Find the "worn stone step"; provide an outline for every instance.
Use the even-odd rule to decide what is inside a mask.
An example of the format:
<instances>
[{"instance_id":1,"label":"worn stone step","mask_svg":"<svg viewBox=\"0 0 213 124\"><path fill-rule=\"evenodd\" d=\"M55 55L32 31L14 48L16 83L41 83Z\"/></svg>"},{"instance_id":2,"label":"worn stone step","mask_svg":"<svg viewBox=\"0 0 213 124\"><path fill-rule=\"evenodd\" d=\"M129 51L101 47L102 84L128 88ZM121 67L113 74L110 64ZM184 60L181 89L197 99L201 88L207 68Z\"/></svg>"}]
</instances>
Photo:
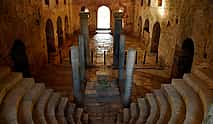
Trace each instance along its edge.
<instances>
[{"instance_id":1,"label":"worn stone step","mask_svg":"<svg viewBox=\"0 0 213 124\"><path fill-rule=\"evenodd\" d=\"M175 88L170 84L164 84L163 83L162 88L164 91L166 97L171 107L171 116L169 121L168 124L182 124L185 118L185 105L182 98Z\"/></svg>"},{"instance_id":2,"label":"worn stone step","mask_svg":"<svg viewBox=\"0 0 213 124\"><path fill-rule=\"evenodd\" d=\"M156 98L155 98L154 94L150 93L146 94L146 97L148 102L150 106L150 113L147 119L146 124L153 124L157 123L157 121L159 118L160 113L159 110Z\"/></svg>"},{"instance_id":3,"label":"worn stone step","mask_svg":"<svg viewBox=\"0 0 213 124\"><path fill-rule=\"evenodd\" d=\"M76 109L75 118L77 124L83 123L81 121L81 119L83 115L83 108L78 108Z\"/></svg>"},{"instance_id":4,"label":"worn stone step","mask_svg":"<svg viewBox=\"0 0 213 124\"><path fill-rule=\"evenodd\" d=\"M11 71L10 67L8 66L2 66L1 64L0 69L0 79L1 79L8 75Z\"/></svg>"},{"instance_id":5,"label":"worn stone step","mask_svg":"<svg viewBox=\"0 0 213 124\"><path fill-rule=\"evenodd\" d=\"M137 101L139 108L139 112L140 110L138 120L137 119L136 124L142 124L140 123L144 124L146 121L148 117L150 112L149 113L150 109L150 108L148 104L146 99L144 98L138 98Z\"/></svg>"},{"instance_id":6,"label":"worn stone step","mask_svg":"<svg viewBox=\"0 0 213 124\"><path fill-rule=\"evenodd\" d=\"M34 84L34 79L30 78L25 78L19 82L7 95L1 105L0 110L0 123L3 124L12 124L10 123L18 124L18 107L20 104L20 102L26 91L27 92Z\"/></svg>"},{"instance_id":7,"label":"worn stone step","mask_svg":"<svg viewBox=\"0 0 213 124\"><path fill-rule=\"evenodd\" d=\"M2 101L5 96L17 83L21 81L22 78L23 80L23 76L22 73L14 72L12 72L5 77L1 79L0 80L1 84L0 82L0 103L2 103Z\"/></svg>"},{"instance_id":8,"label":"worn stone step","mask_svg":"<svg viewBox=\"0 0 213 124\"><path fill-rule=\"evenodd\" d=\"M123 111L123 124L128 124L130 119L130 113L129 108L124 108Z\"/></svg>"},{"instance_id":9,"label":"worn stone step","mask_svg":"<svg viewBox=\"0 0 213 124\"><path fill-rule=\"evenodd\" d=\"M139 113L138 109L139 111L137 103L132 102L130 105L130 120L129 124L135 124L138 118L138 114Z\"/></svg>"},{"instance_id":10,"label":"worn stone step","mask_svg":"<svg viewBox=\"0 0 213 124\"><path fill-rule=\"evenodd\" d=\"M186 83L198 94L202 102L203 107L204 111L204 117L202 118L207 118L208 112L208 111L210 107L213 102L213 95L211 94L211 90L209 90L208 86L203 83L203 80L202 80L196 76L192 74L184 74L183 78Z\"/></svg>"},{"instance_id":11,"label":"worn stone step","mask_svg":"<svg viewBox=\"0 0 213 124\"><path fill-rule=\"evenodd\" d=\"M56 109L58 104L59 104L60 96L60 94L56 92L54 92L51 96L47 104L46 113L46 120L48 124L58 124L56 117L55 112Z\"/></svg>"},{"instance_id":12,"label":"worn stone step","mask_svg":"<svg viewBox=\"0 0 213 124\"><path fill-rule=\"evenodd\" d=\"M198 67L200 66L196 67L192 69L192 73L197 76L202 80L203 80L203 83L206 83L209 87L209 88L213 89L213 71L212 67L208 66L210 67Z\"/></svg>"},{"instance_id":13,"label":"worn stone step","mask_svg":"<svg viewBox=\"0 0 213 124\"><path fill-rule=\"evenodd\" d=\"M67 122L65 116L65 112L66 106L68 102L68 98L67 97L63 97L61 98L56 111L56 115L58 122L58 124L67 124Z\"/></svg>"},{"instance_id":14,"label":"worn stone step","mask_svg":"<svg viewBox=\"0 0 213 124\"><path fill-rule=\"evenodd\" d=\"M68 103L66 113L66 118L68 123L71 124L75 124L74 117L73 117L76 106L76 105L72 103Z\"/></svg>"},{"instance_id":15,"label":"worn stone step","mask_svg":"<svg viewBox=\"0 0 213 124\"><path fill-rule=\"evenodd\" d=\"M33 119L35 124L47 124L45 117L45 112L46 106L50 97L53 92L53 89L47 89L40 97L36 105L33 114L34 112L33 116L34 114Z\"/></svg>"},{"instance_id":16,"label":"worn stone step","mask_svg":"<svg viewBox=\"0 0 213 124\"><path fill-rule=\"evenodd\" d=\"M203 119L203 108L200 106L202 106L201 101L199 97L188 84L186 84L184 80L180 79L173 79L172 82L172 84L177 90L181 95L185 103L186 107L186 116L184 122L184 124L192 123L195 124L201 124Z\"/></svg>"},{"instance_id":17,"label":"worn stone step","mask_svg":"<svg viewBox=\"0 0 213 124\"><path fill-rule=\"evenodd\" d=\"M19 114L18 118L19 123L24 124L33 124L33 111L34 107L42 93L43 93L45 89L45 85L42 83L37 83L27 92L26 92L20 104L19 109Z\"/></svg>"},{"instance_id":18,"label":"worn stone step","mask_svg":"<svg viewBox=\"0 0 213 124\"><path fill-rule=\"evenodd\" d=\"M160 89L156 89L158 90L154 90L154 94L157 100L157 101L159 108L160 112L160 116L156 124L167 124L169 120L171 115L171 111L170 106L162 90Z\"/></svg>"}]
</instances>

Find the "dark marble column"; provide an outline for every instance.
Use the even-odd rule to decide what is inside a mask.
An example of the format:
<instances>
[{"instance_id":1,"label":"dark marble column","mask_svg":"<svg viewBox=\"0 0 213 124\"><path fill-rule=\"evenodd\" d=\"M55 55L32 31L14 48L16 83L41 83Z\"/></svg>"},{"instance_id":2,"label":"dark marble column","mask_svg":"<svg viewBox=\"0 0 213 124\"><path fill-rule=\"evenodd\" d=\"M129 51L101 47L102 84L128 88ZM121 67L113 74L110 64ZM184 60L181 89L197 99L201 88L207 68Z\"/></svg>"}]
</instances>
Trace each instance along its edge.
<instances>
[{"instance_id":1,"label":"dark marble column","mask_svg":"<svg viewBox=\"0 0 213 124\"><path fill-rule=\"evenodd\" d=\"M90 61L89 60L90 57L88 56L90 55L89 52L89 45L88 47L89 35L88 22L89 16L89 12L87 12L81 11L80 14L80 33L83 35L84 39L85 44L84 42L85 47L84 45L85 51L85 59L86 65L88 65Z\"/></svg>"},{"instance_id":2,"label":"dark marble column","mask_svg":"<svg viewBox=\"0 0 213 124\"><path fill-rule=\"evenodd\" d=\"M72 70L73 74L72 72L73 84L73 91L74 97L77 103L80 104L82 100L81 87L80 77L79 66L79 51L78 47L74 46L72 46L70 52L71 50L71 56Z\"/></svg>"},{"instance_id":3,"label":"dark marble column","mask_svg":"<svg viewBox=\"0 0 213 124\"><path fill-rule=\"evenodd\" d=\"M80 58L79 56L80 66L80 76L81 82L84 82L85 76L85 55L84 40L83 35L79 35L78 39L79 47L79 52Z\"/></svg>"},{"instance_id":4,"label":"dark marble column","mask_svg":"<svg viewBox=\"0 0 213 124\"><path fill-rule=\"evenodd\" d=\"M119 45L120 43L119 47L120 45L119 52L119 86L122 93L123 89L124 83L123 84L124 80L124 67L125 53L125 35L121 35L120 38L120 40Z\"/></svg>"},{"instance_id":5,"label":"dark marble column","mask_svg":"<svg viewBox=\"0 0 213 124\"><path fill-rule=\"evenodd\" d=\"M131 98L132 87L133 81L133 75L135 60L136 54L136 50L132 49L130 49L129 48L127 57L126 72L126 77L124 90L123 101L123 105L126 107L128 107L131 101L130 102Z\"/></svg>"},{"instance_id":6,"label":"dark marble column","mask_svg":"<svg viewBox=\"0 0 213 124\"><path fill-rule=\"evenodd\" d=\"M120 35L122 31L122 22L123 12L115 12L114 15L114 36L113 51L113 66L117 67L119 63L119 45Z\"/></svg>"}]
</instances>

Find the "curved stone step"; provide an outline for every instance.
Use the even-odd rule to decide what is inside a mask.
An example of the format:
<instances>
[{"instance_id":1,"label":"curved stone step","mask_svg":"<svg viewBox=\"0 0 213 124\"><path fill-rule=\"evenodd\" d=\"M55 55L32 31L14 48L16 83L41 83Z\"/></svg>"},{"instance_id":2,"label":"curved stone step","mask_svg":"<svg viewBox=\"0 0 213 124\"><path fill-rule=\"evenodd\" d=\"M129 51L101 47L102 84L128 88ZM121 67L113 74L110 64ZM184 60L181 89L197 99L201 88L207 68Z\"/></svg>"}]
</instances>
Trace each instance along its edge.
<instances>
[{"instance_id":1,"label":"curved stone step","mask_svg":"<svg viewBox=\"0 0 213 124\"><path fill-rule=\"evenodd\" d=\"M212 90L213 88L213 70L210 66L208 67L203 68L205 67L196 67L192 69L192 73L197 76L205 82L202 83L206 83Z\"/></svg>"},{"instance_id":2,"label":"curved stone step","mask_svg":"<svg viewBox=\"0 0 213 124\"><path fill-rule=\"evenodd\" d=\"M27 91L34 85L34 79L30 78L24 78L21 82L16 85L7 95L1 105L1 109L0 122L2 124L9 124L13 123L14 124L18 124L18 107L22 98Z\"/></svg>"},{"instance_id":3,"label":"curved stone step","mask_svg":"<svg viewBox=\"0 0 213 124\"><path fill-rule=\"evenodd\" d=\"M68 123L72 124L76 123L74 121L73 115L75 110L76 105L71 103L68 103L66 114L66 116Z\"/></svg>"},{"instance_id":4,"label":"curved stone step","mask_svg":"<svg viewBox=\"0 0 213 124\"><path fill-rule=\"evenodd\" d=\"M9 66L0 66L0 79L1 79L8 75L11 71Z\"/></svg>"},{"instance_id":5,"label":"curved stone step","mask_svg":"<svg viewBox=\"0 0 213 124\"><path fill-rule=\"evenodd\" d=\"M160 116L156 124L167 124L170 118L171 110L170 111L170 106L162 90L160 89L156 89L158 90L154 90L155 97L156 97L160 112Z\"/></svg>"},{"instance_id":6,"label":"curved stone step","mask_svg":"<svg viewBox=\"0 0 213 124\"><path fill-rule=\"evenodd\" d=\"M14 72L13 72L9 74L5 77L1 79L0 80L1 84L0 82L0 103L2 103L3 98L4 98L8 91L10 91L10 89L11 89L20 81L22 80L20 79L23 79L22 73Z\"/></svg>"},{"instance_id":7,"label":"curved stone step","mask_svg":"<svg viewBox=\"0 0 213 124\"><path fill-rule=\"evenodd\" d=\"M148 93L147 95L146 93L146 97L148 102L150 106L150 113L147 119L146 124L156 124L158 119L159 119L160 112L159 111L158 105L155 97L152 93Z\"/></svg>"},{"instance_id":8,"label":"curved stone step","mask_svg":"<svg viewBox=\"0 0 213 124\"><path fill-rule=\"evenodd\" d=\"M135 124L138 118L138 108L137 103L133 103L135 102L131 103L130 108L130 113L131 117L130 115L130 120L129 124Z\"/></svg>"},{"instance_id":9,"label":"curved stone step","mask_svg":"<svg viewBox=\"0 0 213 124\"><path fill-rule=\"evenodd\" d=\"M27 92L26 93L21 102L19 108L19 123L24 124L33 124L33 112L34 106L43 92L44 92L45 88L45 85L42 83L36 83L32 88L32 89Z\"/></svg>"},{"instance_id":10,"label":"curved stone step","mask_svg":"<svg viewBox=\"0 0 213 124\"><path fill-rule=\"evenodd\" d=\"M34 114L33 119L35 124L47 124L45 117L45 111L48 101L50 97L53 92L53 89L47 89L40 97L37 104L36 105L35 110L34 108L33 116Z\"/></svg>"},{"instance_id":11,"label":"curved stone step","mask_svg":"<svg viewBox=\"0 0 213 124\"><path fill-rule=\"evenodd\" d=\"M168 84L164 84L163 83L162 88L165 92L165 94L171 107L171 116L169 121L168 124L182 124L185 118L185 105L182 98L175 88L172 85Z\"/></svg>"},{"instance_id":12,"label":"curved stone step","mask_svg":"<svg viewBox=\"0 0 213 124\"><path fill-rule=\"evenodd\" d=\"M129 124L130 115L129 108L124 108L123 111L123 124Z\"/></svg>"},{"instance_id":13,"label":"curved stone step","mask_svg":"<svg viewBox=\"0 0 213 124\"><path fill-rule=\"evenodd\" d=\"M147 121L146 120L149 115L149 106L146 99L144 98L138 98L137 100L140 111L139 117L137 121L136 120L136 124L143 124Z\"/></svg>"},{"instance_id":14,"label":"curved stone step","mask_svg":"<svg viewBox=\"0 0 213 124\"><path fill-rule=\"evenodd\" d=\"M59 103L60 98L60 94L55 92L56 93L53 93L48 102L46 112L46 120L48 124L58 124L55 113L56 108Z\"/></svg>"},{"instance_id":15,"label":"curved stone step","mask_svg":"<svg viewBox=\"0 0 213 124\"><path fill-rule=\"evenodd\" d=\"M190 73L191 74L184 74L183 78L186 83L191 87L192 87L194 91L198 94L202 102L203 107L204 111L204 119L207 118L208 112L208 111L210 107L213 102L213 95L212 95L210 90L209 90L208 86L203 83L203 80L202 80L196 76Z\"/></svg>"},{"instance_id":16,"label":"curved stone step","mask_svg":"<svg viewBox=\"0 0 213 124\"><path fill-rule=\"evenodd\" d=\"M184 124L190 124L188 123L197 124L201 124L202 122L203 115L203 111L202 107L199 106L202 106L199 96L196 94L190 86L186 84L184 80L180 79L173 79L172 82L172 84L177 90L182 97L185 103L186 107L186 116L184 122Z\"/></svg>"},{"instance_id":17,"label":"curved stone step","mask_svg":"<svg viewBox=\"0 0 213 124\"><path fill-rule=\"evenodd\" d=\"M67 97L63 97L61 98L56 111L56 115L58 123L59 124L67 124L67 122L65 116L65 109L68 102L68 98Z\"/></svg>"},{"instance_id":18,"label":"curved stone step","mask_svg":"<svg viewBox=\"0 0 213 124\"><path fill-rule=\"evenodd\" d=\"M83 108L77 108L76 111L75 115L75 119L77 124L81 124L81 122L82 124L81 119L83 115Z\"/></svg>"}]
</instances>

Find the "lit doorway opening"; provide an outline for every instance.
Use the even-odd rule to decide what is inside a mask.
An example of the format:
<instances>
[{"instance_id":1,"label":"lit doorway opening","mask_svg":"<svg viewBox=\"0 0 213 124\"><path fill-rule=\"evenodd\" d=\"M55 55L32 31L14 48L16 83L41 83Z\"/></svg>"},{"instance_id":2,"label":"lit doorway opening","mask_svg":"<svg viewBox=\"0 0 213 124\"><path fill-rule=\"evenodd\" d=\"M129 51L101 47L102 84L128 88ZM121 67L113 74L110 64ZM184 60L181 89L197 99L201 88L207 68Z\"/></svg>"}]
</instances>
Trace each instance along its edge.
<instances>
[{"instance_id":1,"label":"lit doorway opening","mask_svg":"<svg viewBox=\"0 0 213 124\"><path fill-rule=\"evenodd\" d=\"M97 29L100 30L109 30L110 28L110 11L109 7L105 6L102 6L98 8L98 12L97 23Z\"/></svg>"}]
</instances>

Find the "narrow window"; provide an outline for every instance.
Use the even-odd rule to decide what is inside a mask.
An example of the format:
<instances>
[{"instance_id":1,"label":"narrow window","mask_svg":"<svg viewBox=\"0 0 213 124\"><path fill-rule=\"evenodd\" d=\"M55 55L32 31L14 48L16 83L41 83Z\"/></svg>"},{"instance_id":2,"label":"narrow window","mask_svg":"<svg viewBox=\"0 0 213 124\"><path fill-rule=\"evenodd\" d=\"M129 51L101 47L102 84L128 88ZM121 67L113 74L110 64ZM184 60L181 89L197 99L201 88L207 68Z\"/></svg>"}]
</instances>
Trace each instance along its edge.
<instances>
[{"instance_id":1,"label":"narrow window","mask_svg":"<svg viewBox=\"0 0 213 124\"><path fill-rule=\"evenodd\" d=\"M58 5L59 1L60 0L56 0L56 4Z\"/></svg>"},{"instance_id":2,"label":"narrow window","mask_svg":"<svg viewBox=\"0 0 213 124\"><path fill-rule=\"evenodd\" d=\"M65 6L67 2L66 0L65 0L64 1Z\"/></svg>"},{"instance_id":3,"label":"narrow window","mask_svg":"<svg viewBox=\"0 0 213 124\"><path fill-rule=\"evenodd\" d=\"M49 5L49 0L45 0L45 5Z\"/></svg>"},{"instance_id":4,"label":"narrow window","mask_svg":"<svg viewBox=\"0 0 213 124\"><path fill-rule=\"evenodd\" d=\"M162 0L158 0L158 6L162 6Z\"/></svg>"}]
</instances>

